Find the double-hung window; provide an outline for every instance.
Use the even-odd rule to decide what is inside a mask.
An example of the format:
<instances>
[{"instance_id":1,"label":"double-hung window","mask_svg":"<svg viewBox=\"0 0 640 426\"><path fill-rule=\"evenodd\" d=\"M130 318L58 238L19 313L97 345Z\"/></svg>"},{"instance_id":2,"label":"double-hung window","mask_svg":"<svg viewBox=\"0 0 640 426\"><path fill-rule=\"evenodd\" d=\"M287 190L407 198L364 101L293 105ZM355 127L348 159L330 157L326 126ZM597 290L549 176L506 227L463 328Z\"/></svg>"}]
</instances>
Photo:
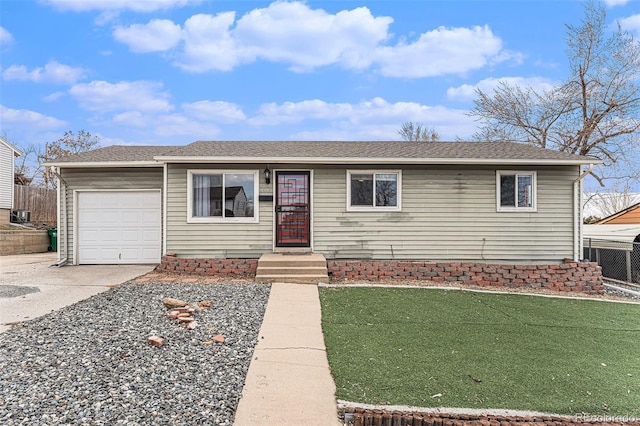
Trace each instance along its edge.
<instances>
[{"instance_id":1,"label":"double-hung window","mask_svg":"<svg viewBox=\"0 0 640 426\"><path fill-rule=\"evenodd\" d=\"M497 211L536 211L536 172L498 171L496 176L497 190Z\"/></svg>"},{"instance_id":2,"label":"double-hung window","mask_svg":"<svg viewBox=\"0 0 640 426\"><path fill-rule=\"evenodd\" d=\"M243 170L237 171L199 170L189 170L187 175L188 189L188 203L187 221L191 223L206 222L258 222L258 215L256 203L258 188L258 171Z\"/></svg>"},{"instance_id":3,"label":"double-hung window","mask_svg":"<svg viewBox=\"0 0 640 426\"><path fill-rule=\"evenodd\" d=\"M392 170L369 171L365 170L351 170L347 172L347 211L401 211L401 172Z\"/></svg>"}]
</instances>

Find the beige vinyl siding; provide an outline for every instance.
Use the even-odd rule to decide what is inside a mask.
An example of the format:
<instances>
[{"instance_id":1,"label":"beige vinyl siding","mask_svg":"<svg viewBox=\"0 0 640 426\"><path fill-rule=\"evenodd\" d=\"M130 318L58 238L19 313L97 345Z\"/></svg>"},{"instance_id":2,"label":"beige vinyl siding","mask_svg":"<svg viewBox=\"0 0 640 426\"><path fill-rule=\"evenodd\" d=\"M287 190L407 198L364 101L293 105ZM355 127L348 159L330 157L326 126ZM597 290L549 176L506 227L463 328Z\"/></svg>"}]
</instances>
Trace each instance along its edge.
<instances>
[{"instance_id":1,"label":"beige vinyl siding","mask_svg":"<svg viewBox=\"0 0 640 426\"><path fill-rule=\"evenodd\" d=\"M271 201L260 202L256 199L254 206L259 216L259 223L187 223L187 170L238 170L259 171L259 193L263 195L273 195L273 182L269 185L265 184L262 171L267 165L223 165L219 166L192 164L169 164L168 169L167 221L167 253L177 253L180 257L196 258L200 257L237 258L255 258L266 252L271 252L273 247L273 205Z\"/></svg>"},{"instance_id":2,"label":"beige vinyl siding","mask_svg":"<svg viewBox=\"0 0 640 426\"><path fill-rule=\"evenodd\" d=\"M537 212L496 212L496 167L465 167L425 166L420 168L405 168L402 172L402 212L346 212L346 172L344 168L323 168L314 170L314 217L313 221L314 251L322 253L328 258L345 259L411 259L510 262L559 261L573 255L573 182L578 176L578 168L574 166L561 167L513 168L518 171L537 170ZM510 170L507 166L499 170Z\"/></svg>"},{"instance_id":3,"label":"beige vinyl siding","mask_svg":"<svg viewBox=\"0 0 640 426\"><path fill-rule=\"evenodd\" d=\"M150 167L148 168L108 168L80 169L70 168L61 170L61 175L66 184L61 187L60 194L60 208L65 205L62 200L66 193L67 216L65 221L63 215L59 216L60 226L58 237L61 247L60 258L68 258L68 263L73 264L75 260L73 256L74 213L75 209L73 191L78 190L148 190L152 189L161 190L163 185L163 169L159 167Z\"/></svg>"}]
</instances>

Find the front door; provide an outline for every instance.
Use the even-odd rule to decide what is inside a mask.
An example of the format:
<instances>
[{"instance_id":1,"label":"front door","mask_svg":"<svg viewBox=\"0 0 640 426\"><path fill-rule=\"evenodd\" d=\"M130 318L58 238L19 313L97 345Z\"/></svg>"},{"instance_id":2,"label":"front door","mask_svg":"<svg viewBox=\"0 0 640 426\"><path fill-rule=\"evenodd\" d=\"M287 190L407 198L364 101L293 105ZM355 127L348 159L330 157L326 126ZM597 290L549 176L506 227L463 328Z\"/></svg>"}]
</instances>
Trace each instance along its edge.
<instances>
[{"instance_id":1,"label":"front door","mask_svg":"<svg viewBox=\"0 0 640 426\"><path fill-rule=\"evenodd\" d=\"M276 174L276 247L310 247L310 171L278 171Z\"/></svg>"}]
</instances>

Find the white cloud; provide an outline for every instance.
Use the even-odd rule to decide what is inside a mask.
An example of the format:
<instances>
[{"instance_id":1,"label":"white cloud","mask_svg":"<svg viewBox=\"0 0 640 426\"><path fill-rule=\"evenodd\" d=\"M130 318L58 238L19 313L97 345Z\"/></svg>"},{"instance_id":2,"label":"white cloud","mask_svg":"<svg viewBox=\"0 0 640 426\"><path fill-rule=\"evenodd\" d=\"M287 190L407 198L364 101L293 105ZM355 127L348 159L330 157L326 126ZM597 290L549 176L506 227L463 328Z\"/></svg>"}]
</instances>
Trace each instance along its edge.
<instances>
[{"instance_id":1,"label":"white cloud","mask_svg":"<svg viewBox=\"0 0 640 426\"><path fill-rule=\"evenodd\" d=\"M170 94L162 91L162 83L147 81L124 81L116 83L111 83L104 81L95 81L85 84L77 84L68 91L79 103L82 107L89 110L101 112L114 111L141 111L170 112L173 108L169 101Z\"/></svg>"},{"instance_id":2,"label":"white cloud","mask_svg":"<svg viewBox=\"0 0 640 426\"><path fill-rule=\"evenodd\" d=\"M203 0L41 0L42 3L50 5L61 10L68 10L77 12L95 10L103 11L124 10L129 10L137 12L152 12L158 10L164 10L174 8L182 7L188 4L197 4Z\"/></svg>"},{"instance_id":3,"label":"white cloud","mask_svg":"<svg viewBox=\"0 0 640 426\"><path fill-rule=\"evenodd\" d=\"M34 111L22 109L12 109L0 104L0 121L2 122L5 129L15 127L24 127L40 129L53 129L60 128L67 125L66 122Z\"/></svg>"},{"instance_id":4,"label":"white cloud","mask_svg":"<svg viewBox=\"0 0 640 426\"><path fill-rule=\"evenodd\" d=\"M184 49L176 65L188 71L195 72L203 72L211 70L229 71L242 62L246 61L245 54L243 50L231 36L229 29L235 18L235 12L225 12L214 16L202 14L192 16L185 22L183 34L184 40Z\"/></svg>"},{"instance_id":5,"label":"white cloud","mask_svg":"<svg viewBox=\"0 0 640 426\"><path fill-rule=\"evenodd\" d=\"M5 28L0 26L0 46L6 46L12 44L13 44L14 40L13 37L10 32L5 29Z\"/></svg>"},{"instance_id":6,"label":"white cloud","mask_svg":"<svg viewBox=\"0 0 640 426\"><path fill-rule=\"evenodd\" d=\"M321 129L314 131L302 130L294 133L293 137L307 140L320 139L334 140L339 139L348 140L355 139L398 140L397 131L403 122L408 121L422 122L439 132L443 140L470 136L475 130L475 123L465 115L465 110L452 109L441 106L428 106L413 102L401 102L391 103L382 98L377 97L357 104L343 103L331 103L316 99L297 102L271 103L262 105L255 116L248 119L248 124L255 126L272 126L302 124L311 120L325 122L326 126L314 125Z\"/></svg>"},{"instance_id":7,"label":"white cloud","mask_svg":"<svg viewBox=\"0 0 640 426\"><path fill-rule=\"evenodd\" d=\"M388 38L388 27L394 20L389 17L374 17L368 8L364 7L341 11L336 14L330 14L321 9L312 9L304 3L296 2L276 2L263 9L256 9L242 16L238 21L232 36L250 51L252 57L259 57L269 61L289 63L295 70L306 71L322 65L339 64L347 68L365 69L371 62L371 53L382 42Z\"/></svg>"},{"instance_id":8,"label":"white cloud","mask_svg":"<svg viewBox=\"0 0 640 426\"><path fill-rule=\"evenodd\" d=\"M621 6L625 5L630 1L628 0L604 0L605 5L609 7Z\"/></svg>"},{"instance_id":9,"label":"white cloud","mask_svg":"<svg viewBox=\"0 0 640 426\"><path fill-rule=\"evenodd\" d=\"M13 65L5 69L2 74L4 80L15 80L30 81L38 83L72 84L85 76L86 72L83 68L70 66L62 64L56 61L50 61L43 67L36 68L30 71L24 65Z\"/></svg>"},{"instance_id":10,"label":"white cloud","mask_svg":"<svg viewBox=\"0 0 640 426\"><path fill-rule=\"evenodd\" d=\"M148 126L153 119L152 116L142 114L140 111L128 111L121 113L117 114L112 118L112 122L119 125L133 127L143 128Z\"/></svg>"},{"instance_id":11,"label":"white cloud","mask_svg":"<svg viewBox=\"0 0 640 426\"><path fill-rule=\"evenodd\" d=\"M45 102L54 102L63 97L67 93L58 91L58 92L51 93L51 94L44 97L41 99Z\"/></svg>"},{"instance_id":12,"label":"white cloud","mask_svg":"<svg viewBox=\"0 0 640 426\"><path fill-rule=\"evenodd\" d=\"M423 33L414 41L403 40L392 45L390 29L393 19L386 16L373 16L369 8L361 7L332 14L320 9L313 9L304 3L276 1L265 8L257 8L236 19L236 12L223 12L216 15L200 14L189 17L182 27L170 21L151 21L147 24L116 28L114 32L115 39L128 45L131 50L141 52L173 50L174 65L190 72L229 71L240 65L260 60L286 64L294 72L307 72L321 66L336 66L353 70L375 69L385 76L416 78L450 74L460 74L492 64L508 60L521 60L518 54L503 50L501 39L494 34L488 26L467 28L439 28Z\"/></svg>"},{"instance_id":13,"label":"white cloud","mask_svg":"<svg viewBox=\"0 0 640 426\"><path fill-rule=\"evenodd\" d=\"M113 32L114 38L118 41L128 45L131 51L143 53L145 52L164 51L168 50L176 46L181 38L181 27L168 20L153 20L146 24L142 25L138 24L127 27L116 27Z\"/></svg>"},{"instance_id":14,"label":"white cloud","mask_svg":"<svg viewBox=\"0 0 640 426\"><path fill-rule=\"evenodd\" d=\"M501 78L489 78L481 81L474 85L467 84L447 89L447 98L452 100L465 101L470 101L476 98L475 90L478 88L485 92L491 93L498 85L501 81L513 85L517 85L521 87L530 87L540 93L554 89L557 85L551 80L541 77L505 77Z\"/></svg>"},{"instance_id":15,"label":"white cloud","mask_svg":"<svg viewBox=\"0 0 640 426\"><path fill-rule=\"evenodd\" d=\"M386 76L397 77L428 77L449 74L460 74L485 66L502 51L502 41L494 35L488 26L469 28L449 28L441 27L423 34L413 43L400 43L395 46L388 46L380 48L376 54L379 68L381 73Z\"/></svg>"},{"instance_id":16,"label":"white cloud","mask_svg":"<svg viewBox=\"0 0 640 426\"><path fill-rule=\"evenodd\" d=\"M220 133L220 129L212 123L194 120L182 114L169 114L161 117L155 125L153 130L155 134L162 137L184 135L197 139L213 139Z\"/></svg>"},{"instance_id":17,"label":"white cloud","mask_svg":"<svg viewBox=\"0 0 640 426\"><path fill-rule=\"evenodd\" d=\"M232 103L221 101L205 101L182 104L182 108L187 115L198 120L209 121L227 124L242 121L246 119L246 117L241 108L237 105Z\"/></svg>"},{"instance_id":18,"label":"white cloud","mask_svg":"<svg viewBox=\"0 0 640 426\"><path fill-rule=\"evenodd\" d=\"M637 15L632 15L628 17L620 19L618 21L622 29L631 32L635 33L640 38L640 14L635 14Z\"/></svg>"}]
</instances>

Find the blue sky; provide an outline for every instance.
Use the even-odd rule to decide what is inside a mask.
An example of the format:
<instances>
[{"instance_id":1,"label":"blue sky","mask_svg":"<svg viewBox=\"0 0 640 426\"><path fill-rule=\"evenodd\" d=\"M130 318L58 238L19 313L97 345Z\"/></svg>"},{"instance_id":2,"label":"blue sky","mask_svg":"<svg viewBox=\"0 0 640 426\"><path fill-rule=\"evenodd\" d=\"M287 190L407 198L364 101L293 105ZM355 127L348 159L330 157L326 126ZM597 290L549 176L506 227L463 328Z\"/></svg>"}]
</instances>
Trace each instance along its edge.
<instances>
[{"instance_id":1,"label":"blue sky","mask_svg":"<svg viewBox=\"0 0 640 426\"><path fill-rule=\"evenodd\" d=\"M500 78L548 89L568 75L565 51L565 24L579 24L584 12L581 1L511 1L413 0L314 1L82 0L2 0L0 6L1 80L0 105L1 133L19 147L56 140L67 130L86 130L100 137L103 145L181 145L197 140L397 140L399 126L406 121L419 121L439 131L442 140L471 139L476 123L465 114L473 105L475 87L490 90ZM609 0L605 3L610 24L617 22L640 38L640 0Z\"/></svg>"}]
</instances>

